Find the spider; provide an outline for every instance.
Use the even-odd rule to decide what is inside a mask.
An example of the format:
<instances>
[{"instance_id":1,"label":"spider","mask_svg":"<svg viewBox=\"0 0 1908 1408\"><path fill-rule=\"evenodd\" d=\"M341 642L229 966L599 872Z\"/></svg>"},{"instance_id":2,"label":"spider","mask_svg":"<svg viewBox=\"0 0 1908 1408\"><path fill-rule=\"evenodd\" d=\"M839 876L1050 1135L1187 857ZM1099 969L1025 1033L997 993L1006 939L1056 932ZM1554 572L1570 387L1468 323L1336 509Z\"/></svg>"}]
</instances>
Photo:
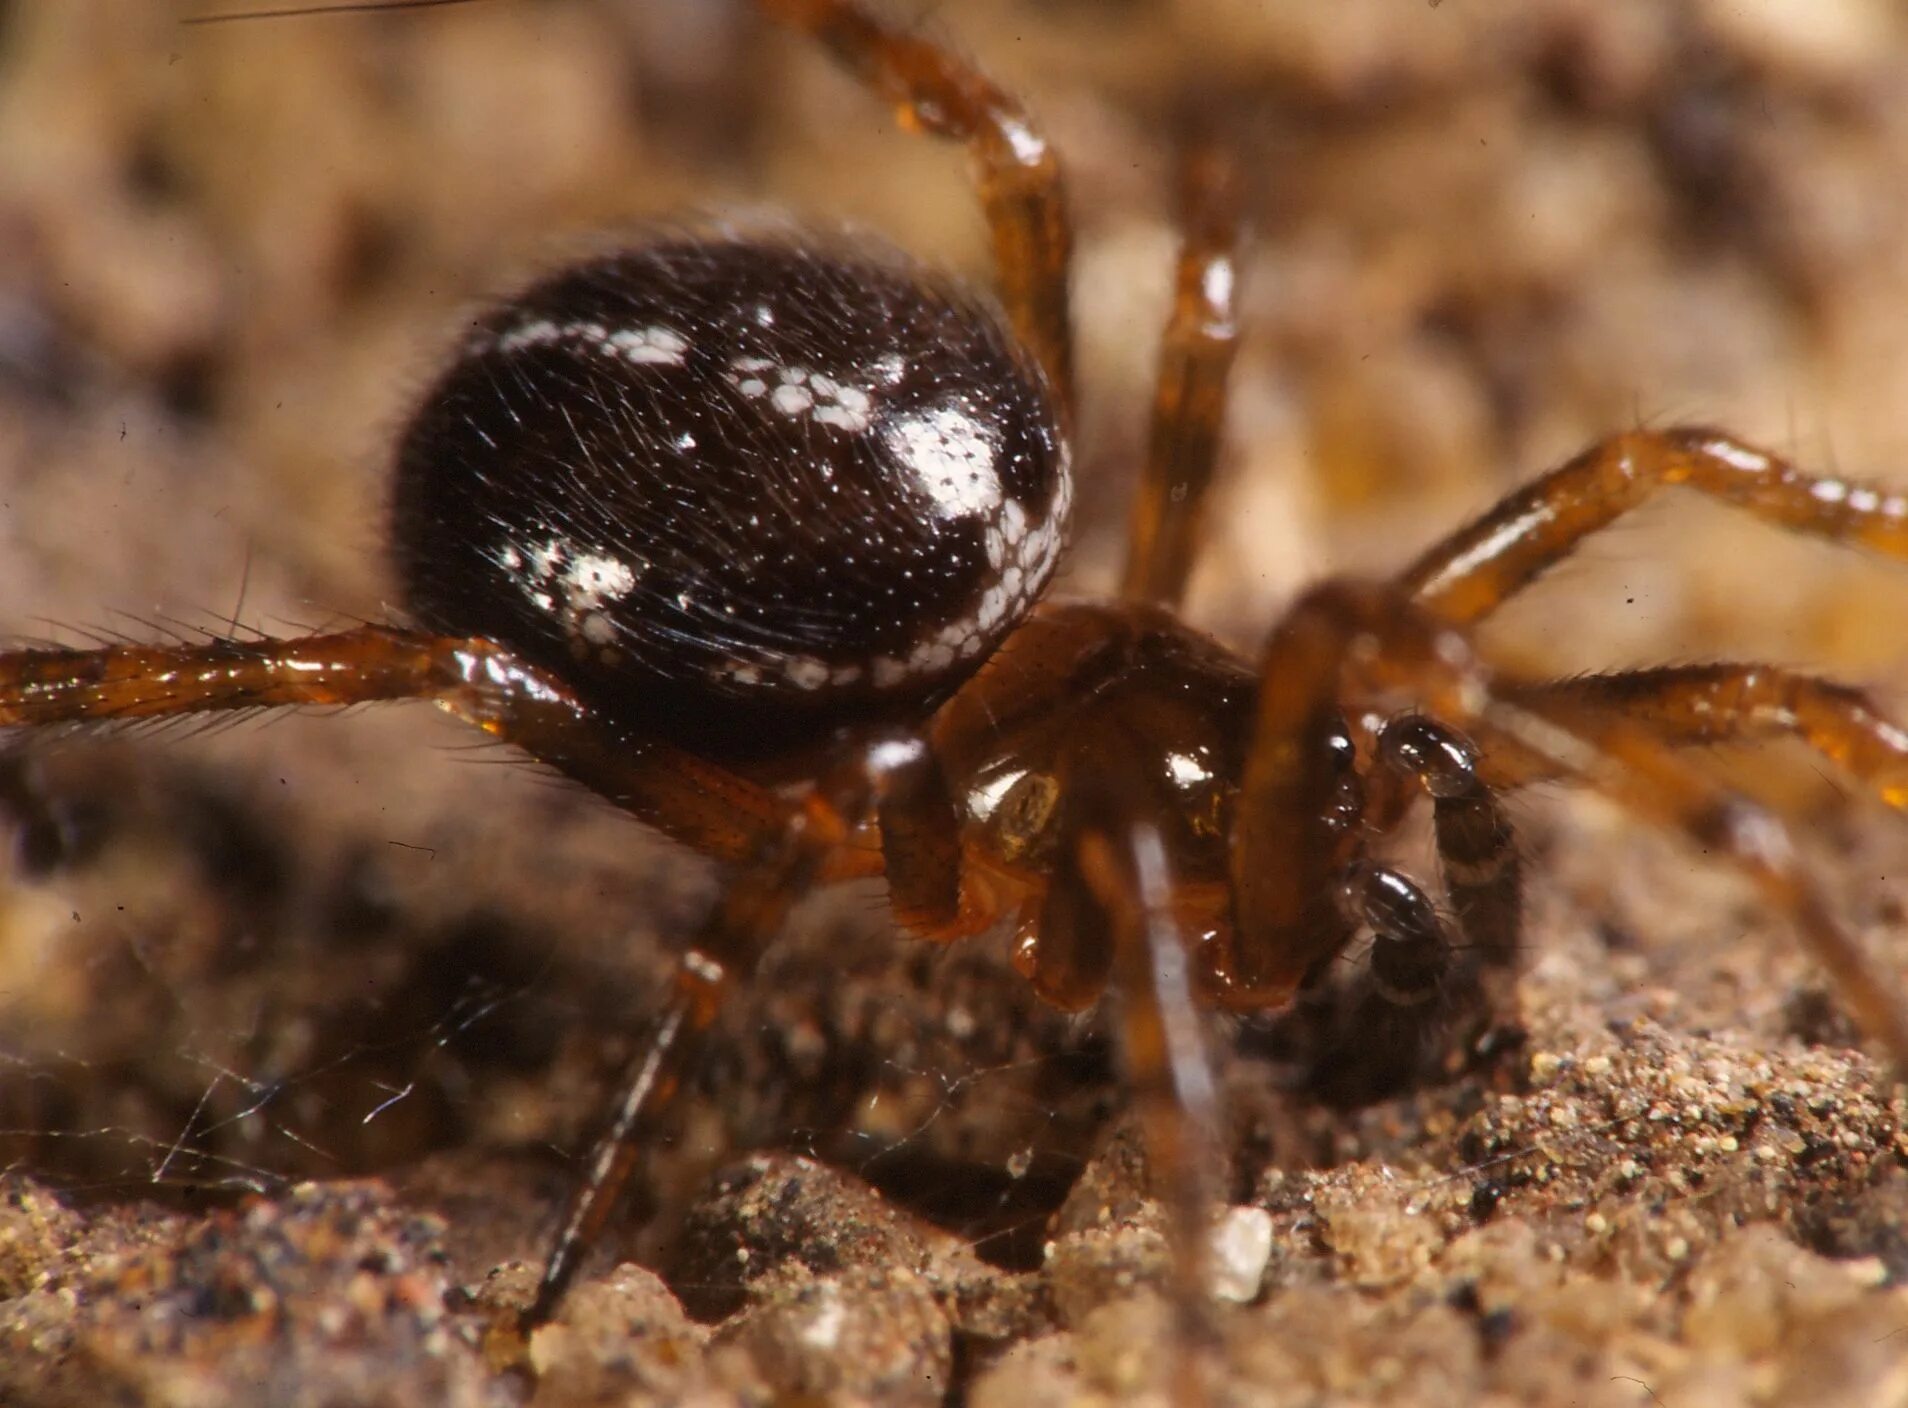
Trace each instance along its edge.
<instances>
[{"instance_id":1,"label":"spider","mask_svg":"<svg viewBox=\"0 0 1908 1408\"><path fill-rule=\"evenodd\" d=\"M1476 657L1471 628L1595 532L1666 485L1685 484L1790 528L1908 558L1908 499L1800 469L1714 429L1639 430L1605 441L1510 496L1387 580L1322 582L1295 602L1248 661L1180 621L1236 338L1238 216L1228 163L1201 147L1186 162L1185 235L1120 598L1099 603L1042 600L1065 540L1071 485L1070 235L1059 159L1022 107L956 56L852 0L758 0L761 11L830 47L910 127L967 144L994 244L1000 312L895 253L860 244L729 231L673 236L560 271L482 316L403 434L393 484L393 537L409 622L298 638L0 654L0 725L41 726L283 706L426 698L728 867L728 884L693 940L553 1247L529 1320L554 1314L729 992L748 978L792 903L818 884L882 875L901 927L938 942L1013 923L1016 965L1046 1002L1078 1011L1119 990L1119 1032L1149 1154L1185 1233L1200 1217L1216 1099L1198 1039L1196 1008L1302 1013L1322 1079L1344 1062L1376 1061L1384 1079L1412 1079L1465 1012L1502 1019L1519 946L1520 864L1502 797L1535 781L1576 780L1722 854L1789 915L1869 1032L1908 1059L1908 1007L1816 895L1775 818L1682 762L1684 744L1796 734L1897 806L1908 805L1908 739L1851 689L1771 667L1723 664L1550 681L1495 670ZM1377 858L1376 846L1428 798L1441 874L1432 888ZM1373 950L1347 986L1338 958L1366 931Z\"/></svg>"}]
</instances>

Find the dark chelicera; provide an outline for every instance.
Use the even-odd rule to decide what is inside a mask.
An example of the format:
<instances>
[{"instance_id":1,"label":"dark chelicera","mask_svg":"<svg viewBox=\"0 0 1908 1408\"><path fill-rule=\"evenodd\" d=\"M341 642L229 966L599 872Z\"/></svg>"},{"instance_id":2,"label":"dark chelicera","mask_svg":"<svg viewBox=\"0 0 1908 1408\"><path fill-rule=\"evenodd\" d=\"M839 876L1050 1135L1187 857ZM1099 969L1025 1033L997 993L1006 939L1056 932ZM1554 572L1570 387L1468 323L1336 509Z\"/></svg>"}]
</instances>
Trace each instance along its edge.
<instances>
[{"instance_id":1,"label":"dark chelicera","mask_svg":"<svg viewBox=\"0 0 1908 1408\"><path fill-rule=\"evenodd\" d=\"M798 244L735 239L662 242L566 270L484 316L402 440L396 477L394 541L412 612L430 630L505 640L566 680L605 718L730 761L780 751L856 720L909 717L952 691L990 654L1046 584L1061 546L1070 491L1059 425L1042 376L993 315L896 255L840 254Z\"/></svg>"}]
</instances>

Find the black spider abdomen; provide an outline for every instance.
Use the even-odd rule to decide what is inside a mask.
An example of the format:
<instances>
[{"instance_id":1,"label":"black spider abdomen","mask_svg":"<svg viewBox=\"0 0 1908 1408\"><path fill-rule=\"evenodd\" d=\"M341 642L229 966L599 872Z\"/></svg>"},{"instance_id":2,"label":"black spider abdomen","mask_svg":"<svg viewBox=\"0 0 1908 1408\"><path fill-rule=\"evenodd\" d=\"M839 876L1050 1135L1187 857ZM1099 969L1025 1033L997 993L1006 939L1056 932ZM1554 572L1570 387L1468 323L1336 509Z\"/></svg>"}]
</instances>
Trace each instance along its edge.
<instances>
[{"instance_id":1,"label":"black spider abdomen","mask_svg":"<svg viewBox=\"0 0 1908 1408\"><path fill-rule=\"evenodd\" d=\"M565 270L483 317L402 438L395 482L394 546L413 614L426 629L495 639L561 677L605 719L721 758L748 759L814 740L847 723L918 714L970 675L1034 603L1058 560L1070 498L1067 454L1044 379L994 316L897 257L834 254L794 244L726 239L664 242Z\"/></svg>"}]
</instances>

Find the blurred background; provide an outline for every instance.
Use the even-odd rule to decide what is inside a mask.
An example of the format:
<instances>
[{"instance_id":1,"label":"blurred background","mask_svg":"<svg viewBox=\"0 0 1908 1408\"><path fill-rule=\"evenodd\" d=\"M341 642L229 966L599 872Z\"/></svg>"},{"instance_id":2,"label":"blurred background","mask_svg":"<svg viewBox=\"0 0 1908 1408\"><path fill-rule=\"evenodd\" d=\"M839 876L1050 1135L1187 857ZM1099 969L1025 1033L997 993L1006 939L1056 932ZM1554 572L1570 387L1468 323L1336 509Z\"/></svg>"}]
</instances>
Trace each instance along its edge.
<instances>
[{"instance_id":1,"label":"blurred background","mask_svg":"<svg viewBox=\"0 0 1908 1408\"><path fill-rule=\"evenodd\" d=\"M1066 156L1080 235L1074 289L1082 344L1081 521L1062 591L1102 592L1114 574L1171 270L1173 137L1190 92L1219 120L1249 174L1252 239L1225 463L1192 610L1199 624L1249 648L1298 585L1326 571L1389 569L1522 479L1616 429L1712 421L1820 467L1908 485L1908 12L1889 0L1342 0L1302 6L1249 0L902 0L1027 101ZM277 634L390 613L394 591L380 553L386 448L473 305L613 233L691 214L771 210L868 231L982 282L985 238L957 150L902 135L865 93L735 0L495 0L409 11L187 25L216 5L27 0L0 7L0 630L60 640L238 626ZM16 750L0 781L20 820L0 895L0 1157L102 1192L404 1167L435 1151L568 1149L589 1125L671 938L690 921L709 878L599 805L499 761L428 710L397 708L197 734L191 727ZM959 1071L1077 1050L1078 1038L1002 980L997 945L949 956L887 941L870 894L805 918L778 984L741 1015L703 1143L841 1126L866 1142L932 1122ZM1781 535L1681 497L1610 533L1490 628L1500 657L1561 670L1727 655L1776 658L1892 689L1908 666L1908 573ZM942 1157L997 1169L1024 1148L1063 1186L1104 1096L1102 1052L992 1106L992 1126L936 1128ZM550 1157L528 1160L523 1218L542 1217L568 1174ZM1794 804L1825 804L1806 767Z\"/></svg>"}]
</instances>

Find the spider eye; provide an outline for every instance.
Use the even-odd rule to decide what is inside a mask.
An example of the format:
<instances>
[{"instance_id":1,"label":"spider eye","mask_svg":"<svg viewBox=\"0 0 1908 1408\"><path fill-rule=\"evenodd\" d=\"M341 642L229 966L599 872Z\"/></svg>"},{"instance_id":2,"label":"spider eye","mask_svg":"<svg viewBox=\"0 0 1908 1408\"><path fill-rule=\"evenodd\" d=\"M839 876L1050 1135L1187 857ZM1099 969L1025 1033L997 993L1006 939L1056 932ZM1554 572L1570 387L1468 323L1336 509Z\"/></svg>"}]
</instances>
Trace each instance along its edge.
<instances>
[{"instance_id":1,"label":"spider eye","mask_svg":"<svg viewBox=\"0 0 1908 1408\"><path fill-rule=\"evenodd\" d=\"M990 820L1001 855L1010 860L1023 860L1039 852L1046 841L1047 829L1055 813L1060 791L1057 779L1047 774L1031 771L1021 775L1006 792Z\"/></svg>"}]
</instances>

